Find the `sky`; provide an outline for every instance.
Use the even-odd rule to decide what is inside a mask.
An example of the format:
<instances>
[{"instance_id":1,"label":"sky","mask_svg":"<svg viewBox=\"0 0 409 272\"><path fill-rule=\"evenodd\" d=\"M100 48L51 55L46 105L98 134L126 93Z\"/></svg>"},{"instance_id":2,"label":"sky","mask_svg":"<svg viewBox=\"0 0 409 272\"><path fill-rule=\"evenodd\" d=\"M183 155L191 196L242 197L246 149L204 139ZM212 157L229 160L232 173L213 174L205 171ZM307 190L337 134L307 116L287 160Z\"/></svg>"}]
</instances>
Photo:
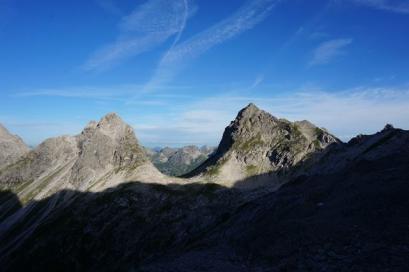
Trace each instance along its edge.
<instances>
[{"instance_id":1,"label":"sky","mask_svg":"<svg viewBox=\"0 0 409 272\"><path fill-rule=\"evenodd\" d=\"M47 138L65 134L76 135L91 120L98 120L108 112L116 112L133 127L140 142L147 146L217 145L225 128L241 109L251 102L275 116L293 121L306 119L328 130L345 141L358 134L369 134L381 130L386 123L409 130L409 1L405 0L199 0L78 0L64 1L42 0L0 0L0 122L12 132L19 135L30 145L35 146Z\"/></svg>"}]
</instances>

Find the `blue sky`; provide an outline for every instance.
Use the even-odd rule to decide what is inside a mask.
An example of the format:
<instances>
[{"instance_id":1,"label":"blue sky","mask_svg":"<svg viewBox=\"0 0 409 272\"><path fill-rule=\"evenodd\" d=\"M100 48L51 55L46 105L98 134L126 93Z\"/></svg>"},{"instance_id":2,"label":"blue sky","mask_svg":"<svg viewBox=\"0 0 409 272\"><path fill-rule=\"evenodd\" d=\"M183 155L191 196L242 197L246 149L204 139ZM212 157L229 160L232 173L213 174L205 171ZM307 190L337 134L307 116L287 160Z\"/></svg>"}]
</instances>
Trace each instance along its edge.
<instances>
[{"instance_id":1,"label":"blue sky","mask_svg":"<svg viewBox=\"0 0 409 272\"><path fill-rule=\"evenodd\" d=\"M109 112L116 112L135 128L137 136L144 145L151 146L198 144L216 145L220 140L223 130L242 107L252 101L275 116L295 120L307 119L346 140L359 133L372 133L382 129L385 123L391 123L398 127L409 129L409 1L389 0L233 0L219 1L197 0L120 0L58 1L0 0L0 122L19 135L30 145L36 145L46 138L63 134L77 134L91 120L97 120Z\"/></svg>"}]
</instances>

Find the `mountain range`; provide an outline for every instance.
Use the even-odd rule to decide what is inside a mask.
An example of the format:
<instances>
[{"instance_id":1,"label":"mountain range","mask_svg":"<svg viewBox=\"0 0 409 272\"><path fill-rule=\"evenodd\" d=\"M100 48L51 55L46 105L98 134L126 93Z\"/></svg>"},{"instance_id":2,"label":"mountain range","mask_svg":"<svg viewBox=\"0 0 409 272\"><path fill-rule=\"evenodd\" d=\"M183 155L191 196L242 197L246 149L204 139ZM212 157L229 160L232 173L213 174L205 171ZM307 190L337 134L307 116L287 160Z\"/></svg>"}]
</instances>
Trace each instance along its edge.
<instances>
[{"instance_id":1,"label":"mountain range","mask_svg":"<svg viewBox=\"0 0 409 272\"><path fill-rule=\"evenodd\" d=\"M409 223L409 132L389 125L374 135L359 135L345 144L325 129L320 128L305 120L293 122L275 117L249 103L226 128L217 149L189 147L156 151L148 150L140 145L131 127L115 114L108 114L97 122L90 122L79 135L48 139L33 150L29 150L20 139L1 127L0 132L0 242L0 264L3 271L73 271L372 271L408 271L409 239L408 231ZM167 170L176 163L185 165L177 170ZM163 166L161 173L154 165ZM172 177L165 174L177 175L182 177Z\"/></svg>"},{"instance_id":2,"label":"mountain range","mask_svg":"<svg viewBox=\"0 0 409 272\"><path fill-rule=\"evenodd\" d=\"M174 176L181 176L190 172L203 163L215 150L215 148L206 146L199 147L191 145L178 148L174 148L168 147L162 148L150 149L146 148L146 152L150 158L153 164L163 173L167 175Z\"/></svg>"}]
</instances>

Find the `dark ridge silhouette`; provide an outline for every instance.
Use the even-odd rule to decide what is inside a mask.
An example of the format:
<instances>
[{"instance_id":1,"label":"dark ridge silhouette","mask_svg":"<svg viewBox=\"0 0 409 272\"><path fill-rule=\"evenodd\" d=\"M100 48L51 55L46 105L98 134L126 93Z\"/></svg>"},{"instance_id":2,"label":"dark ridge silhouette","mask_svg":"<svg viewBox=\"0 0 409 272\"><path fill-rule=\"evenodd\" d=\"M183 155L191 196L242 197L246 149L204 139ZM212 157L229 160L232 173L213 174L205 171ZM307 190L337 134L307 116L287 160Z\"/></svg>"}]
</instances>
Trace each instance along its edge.
<instances>
[{"instance_id":1,"label":"dark ridge silhouette","mask_svg":"<svg viewBox=\"0 0 409 272\"><path fill-rule=\"evenodd\" d=\"M0 191L0 222L2 221L9 216L14 213L22 207L22 206L18 198L12 191L7 190L5 191Z\"/></svg>"}]
</instances>

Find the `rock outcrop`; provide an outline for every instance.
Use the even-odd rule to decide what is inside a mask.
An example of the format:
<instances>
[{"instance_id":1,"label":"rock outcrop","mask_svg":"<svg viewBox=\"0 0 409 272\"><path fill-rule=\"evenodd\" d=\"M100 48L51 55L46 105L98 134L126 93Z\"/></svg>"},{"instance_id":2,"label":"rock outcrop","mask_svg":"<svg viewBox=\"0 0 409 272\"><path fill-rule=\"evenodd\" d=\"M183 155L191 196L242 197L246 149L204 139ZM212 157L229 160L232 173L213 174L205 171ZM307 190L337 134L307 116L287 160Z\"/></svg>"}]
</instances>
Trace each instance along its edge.
<instances>
[{"instance_id":1,"label":"rock outcrop","mask_svg":"<svg viewBox=\"0 0 409 272\"><path fill-rule=\"evenodd\" d=\"M117 171L124 170L132 170L148 162L148 158L145 155L143 148L139 145L132 128L121 120L115 113L111 113L102 118L98 123L94 122L90 122L80 135L76 137L79 150L79 155L73 167L70 179L72 183L76 184L76 187L85 188L89 183L101 178L104 175L114 169Z\"/></svg>"},{"instance_id":2,"label":"rock outcrop","mask_svg":"<svg viewBox=\"0 0 409 272\"><path fill-rule=\"evenodd\" d=\"M0 123L0 169L6 166L15 162L30 150L20 137L13 135L4 127Z\"/></svg>"},{"instance_id":3,"label":"rock outcrop","mask_svg":"<svg viewBox=\"0 0 409 272\"><path fill-rule=\"evenodd\" d=\"M254 104L250 104L239 112L236 118L225 130L221 141L216 152L200 166L186 176L190 177L197 176L201 179L205 179L228 186L238 185L237 183L251 177L256 177L252 185L257 186L266 182L280 184L283 180L278 179L278 174L283 174L291 168L310 158L314 154L319 153L331 145L338 145L340 141L324 129L319 128L307 121L291 122L284 119L279 119L258 108Z\"/></svg>"}]
</instances>

